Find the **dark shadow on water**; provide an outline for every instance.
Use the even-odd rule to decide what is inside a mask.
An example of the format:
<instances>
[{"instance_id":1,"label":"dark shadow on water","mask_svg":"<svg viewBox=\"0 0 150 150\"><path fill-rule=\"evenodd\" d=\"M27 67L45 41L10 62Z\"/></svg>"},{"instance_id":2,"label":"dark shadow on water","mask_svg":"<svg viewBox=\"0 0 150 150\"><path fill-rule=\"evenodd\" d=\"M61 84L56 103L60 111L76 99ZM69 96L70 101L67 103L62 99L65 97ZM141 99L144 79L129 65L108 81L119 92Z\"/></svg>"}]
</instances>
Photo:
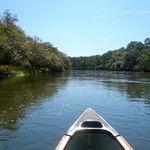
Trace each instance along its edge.
<instances>
[{"instance_id":1,"label":"dark shadow on water","mask_svg":"<svg viewBox=\"0 0 150 150\"><path fill-rule=\"evenodd\" d=\"M50 97L57 93L61 85L66 83L68 81L63 77L68 76L68 73L62 73L60 74L47 75L41 76L37 76L19 77L11 78L0 81L0 130L2 131L7 130L14 131L18 129L18 122L22 119L26 117L26 110L33 106L37 105L45 100L46 100L47 97ZM0 132L0 136L5 133Z\"/></svg>"}]
</instances>

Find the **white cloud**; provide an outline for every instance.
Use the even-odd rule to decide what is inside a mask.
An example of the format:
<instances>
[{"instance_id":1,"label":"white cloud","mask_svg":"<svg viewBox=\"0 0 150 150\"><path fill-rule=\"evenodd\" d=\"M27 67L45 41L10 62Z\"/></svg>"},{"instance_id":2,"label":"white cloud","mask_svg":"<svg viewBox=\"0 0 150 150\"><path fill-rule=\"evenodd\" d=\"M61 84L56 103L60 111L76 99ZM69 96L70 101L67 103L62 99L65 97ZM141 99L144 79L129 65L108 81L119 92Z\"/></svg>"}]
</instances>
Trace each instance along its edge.
<instances>
[{"instance_id":1,"label":"white cloud","mask_svg":"<svg viewBox=\"0 0 150 150\"><path fill-rule=\"evenodd\" d=\"M150 14L150 11L148 10L144 10L142 11L128 11L124 13L128 15L141 14Z\"/></svg>"},{"instance_id":2,"label":"white cloud","mask_svg":"<svg viewBox=\"0 0 150 150\"><path fill-rule=\"evenodd\" d=\"M110 16L124 15L139 15L150 14L150 10L143 10L141 11L127 11L123 13L118 14L120 13L116 14L111 14L107 15L109 14L105 15L106 14L102 15L98 15L93 17L95 19L105 19L110 18Z\"/></svg>"},{"instance_id":3,"label":"white cloud","mask_svg":"<svg viewBox=\"0 0 150 150\"><path fill-rule=\"evenodd\" d=\"M147 11L143 10L145 11L140 11L140 14L150 14L150 11Z\"/></svg>"}]
</instances>

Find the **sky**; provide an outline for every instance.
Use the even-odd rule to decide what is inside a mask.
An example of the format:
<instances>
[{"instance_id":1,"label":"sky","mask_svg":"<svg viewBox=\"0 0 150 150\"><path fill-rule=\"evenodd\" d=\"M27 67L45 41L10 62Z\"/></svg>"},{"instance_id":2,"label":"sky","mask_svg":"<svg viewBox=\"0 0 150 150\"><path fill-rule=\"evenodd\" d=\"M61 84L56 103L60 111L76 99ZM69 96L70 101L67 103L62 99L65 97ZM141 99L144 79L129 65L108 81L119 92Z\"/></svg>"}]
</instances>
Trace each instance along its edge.
<instances>
[{"instance_id":1,"label":"sky","mask_svg":"<svg viewBox=\"0 0 150 150\"><path fill-rule=\"evenodd\" d=\"M150 25L150 0L0 0L0 14L2 15L5 10L9 9L12 14L16 14L18 19L17 25L21 27L24 32L28 35L32 37L36 36L40 38L43 42L50 42L53 46L57 48L64 53L69 56L75 57L82 56L101 55L105 53L110 50L114 50L118 49L122 47L126 47L131 41L139 41L143 42L147 37L150 38L150 33L149 29Z\"/></svg>"}]
</instances>

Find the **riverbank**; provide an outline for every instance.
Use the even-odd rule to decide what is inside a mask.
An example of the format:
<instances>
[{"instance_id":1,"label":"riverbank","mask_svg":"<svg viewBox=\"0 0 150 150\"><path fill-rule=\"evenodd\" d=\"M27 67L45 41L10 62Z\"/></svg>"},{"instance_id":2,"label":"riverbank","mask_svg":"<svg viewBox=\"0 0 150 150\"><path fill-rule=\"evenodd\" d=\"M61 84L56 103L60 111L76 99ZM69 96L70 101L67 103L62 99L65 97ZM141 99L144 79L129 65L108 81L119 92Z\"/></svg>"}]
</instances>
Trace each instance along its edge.
<instances>
[{"instance_id":1,"label":"riverbank","mask_svg":"<svg viewBox=\"0 0 150 150\"><path fill-rule=\"evenodd\" d=\"M38 69L34 68L24 68L12 66L4 65L2 66L0 66L0 80L5 78L17 76L32 75L44 74L49 72L50 71L46 68L42 68Z\"/></svg>"}]
</instances>

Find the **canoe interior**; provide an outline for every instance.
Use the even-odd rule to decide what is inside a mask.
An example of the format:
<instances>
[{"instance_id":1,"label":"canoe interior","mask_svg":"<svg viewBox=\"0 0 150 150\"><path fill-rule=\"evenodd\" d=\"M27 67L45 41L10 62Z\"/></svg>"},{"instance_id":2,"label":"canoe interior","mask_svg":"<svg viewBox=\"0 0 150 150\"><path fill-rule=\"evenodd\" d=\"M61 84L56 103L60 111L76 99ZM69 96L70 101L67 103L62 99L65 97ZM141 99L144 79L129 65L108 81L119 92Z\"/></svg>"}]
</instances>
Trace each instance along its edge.
<instances>
[{"instance_id":1,"label":"canoe interior","mask_svg":"<svg viewBox=\"0 0 150 150\"><path fill-rule=\"evenodd\" d=\"M83 132L79 131L81 132L76 132L73 137L71 137L67 144L65 148L65 150L112 150L110 149L115 150L125 150L122 147L115 138L107 133L91 132L87 131L89 132Z\"/></svg>"}]
</instances>

